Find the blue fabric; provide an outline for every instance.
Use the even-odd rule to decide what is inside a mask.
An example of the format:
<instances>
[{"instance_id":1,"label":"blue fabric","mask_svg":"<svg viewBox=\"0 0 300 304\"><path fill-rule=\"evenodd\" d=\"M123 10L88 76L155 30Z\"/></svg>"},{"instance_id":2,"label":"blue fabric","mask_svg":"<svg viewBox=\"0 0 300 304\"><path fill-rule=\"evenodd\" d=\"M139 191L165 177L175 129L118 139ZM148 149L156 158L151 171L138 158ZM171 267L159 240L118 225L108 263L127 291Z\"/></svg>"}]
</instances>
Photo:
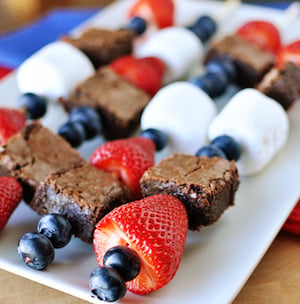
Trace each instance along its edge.
<instances>
[{"instance_id":1,"label":"blue fabric","mask_svg":"<svg viewBox=\"0 0 300 304\"><path fill-rule=\"evenodd\" d=\"M35 22L19 30L0 36L0 66L4 66L10 68L14 68L20 65L23 61L42 47L47 44L58 39L61 35L65 34L100 10L93 9L86 9L82 10L70 9L63 9L61 10L54 10Z\"/></svg>"}]
</instances>

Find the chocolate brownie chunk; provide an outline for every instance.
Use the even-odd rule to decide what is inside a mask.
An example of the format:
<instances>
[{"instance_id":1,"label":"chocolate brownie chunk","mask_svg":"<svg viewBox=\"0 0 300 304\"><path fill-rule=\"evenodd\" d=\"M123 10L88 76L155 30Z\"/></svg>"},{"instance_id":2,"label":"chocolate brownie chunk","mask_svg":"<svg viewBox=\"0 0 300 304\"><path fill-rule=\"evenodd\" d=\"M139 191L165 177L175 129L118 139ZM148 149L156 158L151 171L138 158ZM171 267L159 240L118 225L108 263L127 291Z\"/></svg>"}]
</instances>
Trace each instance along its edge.
<instances>
[{"instance_id":1,"label":"chocolate brownie chunk","mask_svg":"<svg viewBox=\"0 0 300 304\"><path fill-rule=\"evenodd\" d=\"M285 110L288 110L293 104L300 96L300 68L292 62L288 62L280 69L275 67L265 75L262 81L258 84L257 89L266 95L276 100L282 105Z\"/></svg>"},{"instance_id":2,"label":"chocolate brownie chunk","mask_svg":"<svg viewBox=\"0 0 300 304\"><path fill-rule=\"evenodd\" d=\"M133 39L135 35L133 31L125 29L121 29L113 31L108 30L104 29L94 28L89 28L78 37L65 36L60 39L63 41L69 43L76 47L86 54L96 68L102 65L108 64L113 60L117 58L127 54L131 54L133 49Z\"/></svg>"},{"instance_id":3,"label":"chocolate brownie chunk","mask_svg":"<svg viewBox=\"0 0 300 304\"><path fill-rule=\"evenodd\" d=\"M128 190L122 187L117 179L112 173L108 173L96 168L88 163L83 163L67 169L62 169L51 173L45 180L41 182L30 205L34 210L41 214L54 213L64 214L70 221L72 225L74 234L85 242L91 243L93 239L93 233L96 223L106 214L114 208L122 204L127 202L128 196Z\"/></svg>"},{"instance_id":4,"label":"chocolate brownie chunk","mask_svg":"<svg viewBox=\"0 0 300 304\"><path fill-rule=\"evenodd\" d=\"M74 148L72 148L65 140L48 129L43 127L40 123L36 122L26 126L21 132L10 138L6 144L0 147L0 165L4 167L9 171L11 175L17 178L23 186L24 194L24 198L26 202L30 202L39 183L52 171L62 168L67 168L76 163L84 161Z\"/></svg>"},{"instance_id":5,"label":"chocolate brownie chunk","mask_svg":"<svg viewBox=\"0 0 300 304\"><path fill-rule=\"evenodd\" d=\"M95 108L99 113L102 119L103 127L103 133L106 138L111 139L128 137L137 127L139 124L141 113L150 100L150 96L126 81L113 71L110 67L106 66L101 68L91 77L77 86L68 99L60 99L60 102L68 112L70 110L74 107L85 105Z\"/></svg>"},{"instance_id":6,"label":"chocolate brownie chunk","mask_svg":"<svg viewBox=\"0 0 300 304\"><path fill-rule=\"evenodd\" d=\"M213 41L210 46L207 53L205 58L205 62L206 62L214 58L220 58L225 57L230 58L233 62L236 68L237 73L236 82L239 86L244 87L252 87L259 82L268 71L273 67L274 63L274 56L270 53L264 51L257 46L248 42L237 36L231 35L233 36L227 36L220 40Z\"/></svg>"},{"instance_id":7,"label":"chocolate brownie chunk","mask_svg":"<svg viewBox=\"0 0 300 304\"><path fill-rule=\"evenodd\" d=\"M172 195L178 198L185 204L189 219L189 229L194 230L200 230L201 226L206 226L215 223L227 208L234 204L235 193L238 189L239 181L237 169L234 162L222 158L216 157L210 158L176 153L165 159L147 170L142 177L140 181L143 196L148 196L161 193Z\"/></svg>"}]
</instances>

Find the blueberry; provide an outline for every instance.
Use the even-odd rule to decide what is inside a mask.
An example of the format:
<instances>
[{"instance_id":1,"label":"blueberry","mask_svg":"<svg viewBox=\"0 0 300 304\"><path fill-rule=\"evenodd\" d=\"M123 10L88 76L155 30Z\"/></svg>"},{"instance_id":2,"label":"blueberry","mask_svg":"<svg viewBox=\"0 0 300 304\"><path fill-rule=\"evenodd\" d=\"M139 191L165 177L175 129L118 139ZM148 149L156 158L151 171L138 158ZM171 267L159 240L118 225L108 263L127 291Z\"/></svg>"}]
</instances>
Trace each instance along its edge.
<instances>
[{"instance_id":1,"label":"blueberry","mask_svg":"<svg viewBox=\"0 0 300 304\"><path fill-rule=\"evenodd\" d=\"M72 122L79 122L84 126L86 135L86 139L91 139L100 134L102 127L100 116L96 110L90 107L86 106L79 106L81 107L76 107L71 110L69 114L69 118L68 120Z\"/></svg>"},{"instance_id":2,"label":"blueberry","mask_svg":"<svg viewBox=\"0 0 300 304\"><path fill-rule=\"evenodd\" d=\"M227 77L228 82L234 82L234 81L236 77L236 71L235 66L233 62L230 58L224 57L216 59L214 59L209 61L206 65L206 71L209 73L221 74Z\"/></svg>"},{"instance_id":3,"label":"blueberry","mask_svg":"<svg viewBox=\"0 0 300 304\"><path fill-rule=\"evenodd\" d=\"M227 88L229 84L226 77L225 76L221 74L211 73L206 73L206 74L196 77L190 79L189 82L195 85L207 93L210 97L214 98L219 96L224 93Z\"/></svg>"},{"instance_id":4,"label":"blueberry","mask_svg":"<svg viewBox=\"0 0 300 304\"><path fill-rule=\"evenodd\" d=\"M58 134L64 138L70 143L72 147L77 147L81 145L85 139L86 137L84 126L79 122L74 122L68 121L59 128L58 133Z\"/></svg>"},{"instance_id":5,"label":"blueberry","mask_svg":"<svg viewBox=\"0 0 300 304\"><path fill-rule=\"evenodd\" d=\"M226 156L227 159L229 160L233 160L237 161L240 158L242 151L241 145L235 140L230 136L226 135L222 135L217 137L211 141L211 145L217 147L223 151Z\"/></svg>"},{"instance_id":6,"label":"blueberry","mask_svg":"<svg viewBox=\"0 0 300 304\"><path fill-rule=\"evenodd\" d=\"M135 251L125 246L115 246L108 250L105 254L103 260L103 265L107 267L113 268L125 281L130 281L134 279L138 274L141 268L141 261L139 257Z\"/></svg>"},{"instance_id":7,"label":"blueberry","mask_svg":"<svg viewBox=\"0 0 300 304\"><path fill-rule=\"evenodd\" d=\"M18 106L25 108L28 119L37 119L42 117L45 115L47 108L47 102L46 98L36 94L28 92L29 93L25 93L18 98L17 102Z\"/></svg>"},{"instance_id":8,"label":"blueberry","mask_svg":"<svg viewBox=\"0 0 300 304\"><path fill-rule=\"evenodd\" d=\"M41 217L41 219L39 220L37 228L38 232L46 236L52 243L55 249L56 248L61 248L67 245L71 239L72 235L72 227L68 219L64 216L59 214L55 214L51 213L52 214L47 214Z\"/></svg>"},{"instance_id":9,"label":"blueberry","mask_svg":"<svg viewBox=\"0 0 300 304\"><path fill-rule=\"evenodd\" d=\"M54 258L54 248L50 240L45 236L41 234L33 232L28 232L23 235L20 239L18 245L18 253L21 258L27 266L34 269L39 270L45 269L49 264L53 262Z\"/></svg>"},{"instance_id":10,"label":"blueberry","mask_svg":"<svg viewBox=\"0 0 300 304\"><path fill-rule=\"evenodd\" d=\"M199 18L196 21L193 25L189 27L190 30L195 33L200 40L204 43L209 39L210 39L215 32L216 32L217 26L216 22L211 17L207 15L204 15Z\"/></svg>"},{"instance_id":11,"label":"blueberry","mask_svg":"<svg viewBox=\"0 0 300 304\"><path fill-rule=\"evenodd\" d=\"M209 145L208 145L201 148L197 151L195 155L199 157L199 156L203 156L210 157L210 158L216 156L221 157L226 159L226 155L225 154L222 150L215 146Z\"/></svg>"},{"instance_id":12,"label":"blueberry","mask_svg":"<svg viewBox=\"0 0 300 304\"><path fill-rule=\"evenodd\" d=\"M154 143L156 148L156 151L159 151L163 149L167 144L168 139L166 134L159 130L152 128L148 128L150 129L146 129L141 132L140 135L142 137L151 139Z\"/></svg>"},{"instance_id":13,"label":"blueberry","mask_svg":"<svg viewBox=\"0 0 300 304\"><path fill-rule=\"evenodd\" d=\"M125 283L122 279L112 268L104 267L97 267L91 272L89 279L89 285L92 293L97 296L99 300L110 302L114 302L120 299L125 296L126 291L126 287Z\"/></svg>"},{"instance_id":14,"label":"blueberry","mask_svg":"<svg viewBox=\"0 0 300 304\"><path fill-rule=\"evenodd\" d=\"M137 16L132 18L127 26L127 28L133 30L137 35L141 35L142 34L146 31L147 25L147 24L145 20Z\"/></svg>"}]
</instances>

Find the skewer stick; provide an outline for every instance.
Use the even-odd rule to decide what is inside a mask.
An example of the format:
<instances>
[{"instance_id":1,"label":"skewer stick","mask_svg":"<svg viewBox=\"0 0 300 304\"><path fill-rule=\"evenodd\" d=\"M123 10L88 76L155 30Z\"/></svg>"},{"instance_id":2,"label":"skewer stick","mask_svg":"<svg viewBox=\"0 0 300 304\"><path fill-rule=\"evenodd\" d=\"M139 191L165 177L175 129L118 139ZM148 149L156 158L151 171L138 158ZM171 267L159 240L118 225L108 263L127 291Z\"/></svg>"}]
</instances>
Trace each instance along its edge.
<instances>
[{"instance_id":1,"label":"skewer stick","mask_svg":"<svg viewBox=\"0 0 300 304\"><path fill-rule=\"evenodd\" d=\"M230 16L228 15L230 15L236 11L241 4L241 0L226 0L223 5L222 4L220 11L219 9L215 16L213 16L215 21L218 23L222 22L224 20Z\"/></svg>"}]
</instances>

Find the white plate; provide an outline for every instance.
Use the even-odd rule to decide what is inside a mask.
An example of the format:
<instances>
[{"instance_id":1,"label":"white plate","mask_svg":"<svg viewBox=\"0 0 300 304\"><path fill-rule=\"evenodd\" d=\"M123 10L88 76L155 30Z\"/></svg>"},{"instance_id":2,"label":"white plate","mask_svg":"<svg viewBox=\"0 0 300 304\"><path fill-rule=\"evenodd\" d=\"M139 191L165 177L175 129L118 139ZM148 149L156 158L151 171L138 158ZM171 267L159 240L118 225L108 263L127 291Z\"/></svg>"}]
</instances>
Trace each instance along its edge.
<instances>
[{"instance_id":1,"label":"white plate","mask_svg":"<svg viewBox=\"0 0 300 304\"><path fill-rule=\"evenodd\" d=\"M218 223L197 233L189 233L181 265L174 279L165 288L145 296L137 296L128 292L121 302L128 303L174 304L179 303L228 303L232 301L254 269L271 243L295 204L300 194L300 155L299 151L300 135L300 106L299 101L289 112L291 127L288 143L267 168L260 174L254 177L243 179L236 197L236 205L227 211ZM57 289L90 302L100 302L91 297L88 286L88 278L92 269L97 266L93 248L74 238L66 248L57 250L54 263L45 271L34 271L27 267L20 261L16 250L18 241L22 234L28 231L35 231L38 216L28 208L26 204L21 204L13 215L7 226L0 234L0 268ZM252 18L264 18L280 24L283 14L279 11L242 5L236 13L221 27L230 33L237 25ZM178 2L180 8L178 18L181 23L190 22L194 18L204 13L210 13L220 9L220 4L215 2L185 1ZM120 2L95 17L84 26L96 25L115 27L124 24L122 17L130 2ZM14 106L19 93L14 75L0 84L0 106ZM44 120L45 125L55 130L67 117L58 105L53 105ZM293 24L283 29L285 42L290 41L297 37L294 29L300 28L300 19ZM100 145L102 140L98 138L80 148L80 152L87 158L96 146Z\"/></svg>"}]
</instances>

